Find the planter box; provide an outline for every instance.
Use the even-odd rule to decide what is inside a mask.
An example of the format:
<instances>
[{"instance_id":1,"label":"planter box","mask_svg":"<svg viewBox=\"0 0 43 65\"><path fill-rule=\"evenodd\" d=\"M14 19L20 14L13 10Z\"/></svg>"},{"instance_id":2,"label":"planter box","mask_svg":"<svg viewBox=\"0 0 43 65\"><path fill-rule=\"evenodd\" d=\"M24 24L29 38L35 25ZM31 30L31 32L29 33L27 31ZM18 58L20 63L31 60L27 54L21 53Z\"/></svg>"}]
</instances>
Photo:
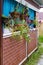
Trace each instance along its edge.
<instances>
[{"instance_id":1,"label":"planter box","mask_svg":"<svg viewBox=\"0 0 43 65\"><path fill-rule=\"evenodd\" d=\"M26 41L23 38L19 40L17 40L11 37L3 38L3 65L21 65L24 62L24 60L26 60ZM28 44L28 49L27 48L28 56L29 56L29 53L31 55L32 53L31 52L37 47L37 30L32 30L32 31L30 30L30 37L31 37L31 42L29 42L29 44ZM30 53L31 53L31 54Z\"/></svg>"}]
</instances>

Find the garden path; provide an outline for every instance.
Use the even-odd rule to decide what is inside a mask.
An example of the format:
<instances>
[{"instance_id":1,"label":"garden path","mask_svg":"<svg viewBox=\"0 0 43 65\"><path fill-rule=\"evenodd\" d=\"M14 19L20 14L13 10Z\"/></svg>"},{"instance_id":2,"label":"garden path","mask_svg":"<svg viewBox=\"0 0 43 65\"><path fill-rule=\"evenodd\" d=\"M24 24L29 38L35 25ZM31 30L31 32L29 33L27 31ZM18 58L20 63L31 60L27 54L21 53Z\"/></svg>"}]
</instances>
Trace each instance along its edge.
<instances>
[{"instance_id":1,"label":"garden path","mask_svg":"<svg viewBox=\"0 0 43 65\"><path fill-rule=\"evenodd\" d=\"M43 65L43 56L42 54L37 64L38 65Z\"/></svg>"}]
</instances>

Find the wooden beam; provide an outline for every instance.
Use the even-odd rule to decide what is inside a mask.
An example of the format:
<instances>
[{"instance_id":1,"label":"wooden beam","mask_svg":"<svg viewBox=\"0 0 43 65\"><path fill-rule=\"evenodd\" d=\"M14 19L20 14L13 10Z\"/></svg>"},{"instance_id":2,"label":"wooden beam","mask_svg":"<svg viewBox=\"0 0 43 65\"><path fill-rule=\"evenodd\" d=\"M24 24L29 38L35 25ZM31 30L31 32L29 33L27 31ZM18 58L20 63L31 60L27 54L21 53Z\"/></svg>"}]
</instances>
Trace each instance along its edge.
<instances>
[{"instance_id":1,"label":"wooden beam","mask_svg":"<svg viewBox=\"0 0 43 65\"><path fill-rule=\"evenodd\" d=\"M24 0L26 1L33 5L34 6L39 9L41 7L32 0Z\"/></svg>"},{"instance_id":2,"label":"wooden beam","mask_svg":"<svg viewBox=\"0 0 43 65\"><path fill-rule=\"evenodd\" d=\"M0 0L0 65L3 65L1 64L2 60L2 40L3 42L2 37L2 23L1 19L2 11L2 0Z\"/></svg>"}]
</instances>

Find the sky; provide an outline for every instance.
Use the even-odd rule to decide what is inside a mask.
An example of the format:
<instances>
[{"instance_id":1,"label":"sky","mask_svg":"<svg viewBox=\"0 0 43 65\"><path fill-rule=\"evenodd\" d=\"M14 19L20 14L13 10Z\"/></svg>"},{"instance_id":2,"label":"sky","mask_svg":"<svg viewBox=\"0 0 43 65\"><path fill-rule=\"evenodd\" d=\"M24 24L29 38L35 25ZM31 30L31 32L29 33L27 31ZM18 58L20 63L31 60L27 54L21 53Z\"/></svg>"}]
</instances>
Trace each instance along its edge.
<instances>
[{"instance_id":1,"label":"sky","mask_svg":"<svg viewBox=\"0 0 43 65\"><path fill-rule=\"evenodd\" d=\"M39 12L43 12L43 8L40 8Z\"/></svg>"}]
</instances>

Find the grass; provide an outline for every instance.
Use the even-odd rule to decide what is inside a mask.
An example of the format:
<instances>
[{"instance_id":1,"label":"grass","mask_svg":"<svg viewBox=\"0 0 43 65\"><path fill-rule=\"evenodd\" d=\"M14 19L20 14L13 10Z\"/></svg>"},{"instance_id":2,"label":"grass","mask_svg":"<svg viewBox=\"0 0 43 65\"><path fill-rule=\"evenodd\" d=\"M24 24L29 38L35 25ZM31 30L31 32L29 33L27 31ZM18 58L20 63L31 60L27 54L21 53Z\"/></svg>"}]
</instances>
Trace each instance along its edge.
<instances>
[{"instance_id":1,"label":"grass","mask_svg":"<svg viewBox=\"0 0 43 65\"><path fill-rule=\"evenodd\" d=\"M41 36L39 36L39 42L42 43L43 43L43 35Z\"/></svg>"},{"instance_id":2,"label":"grass","mask_svg":"<svg viewBox=\"0 0 43 65\"><path fill-rule=\"evenodd\" d=\"M43 36L39 36L39 41L40 43L38 45L38 50L33 53L22 65L37 65L37 63L40 57L43 53L43 46L42 48L43 42Z\"/></svg>"}]
</instances>

